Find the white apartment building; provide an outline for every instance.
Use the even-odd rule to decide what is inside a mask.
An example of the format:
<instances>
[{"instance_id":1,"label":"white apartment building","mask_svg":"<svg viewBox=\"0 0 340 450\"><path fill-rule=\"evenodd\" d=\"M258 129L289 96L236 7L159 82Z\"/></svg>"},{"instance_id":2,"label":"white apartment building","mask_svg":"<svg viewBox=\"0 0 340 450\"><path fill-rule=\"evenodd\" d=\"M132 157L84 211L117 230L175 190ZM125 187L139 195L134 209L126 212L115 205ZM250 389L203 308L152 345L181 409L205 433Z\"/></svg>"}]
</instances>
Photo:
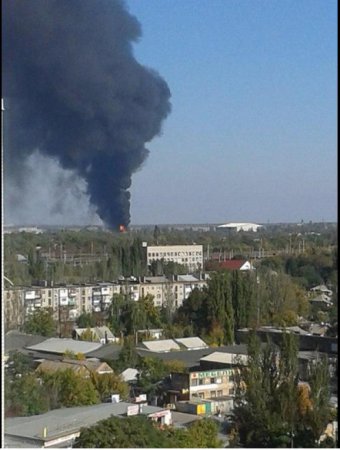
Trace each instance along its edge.
<instances>
[{"instance_id":1,"label":"white apartment building","mask_svg":"<svg viewBox=\"0 0 340 450\"><path fill-rule=\"evenodd\" d=\"M202 270L203 266L203 245L167 245L165 246L146 246L147 256L147 264L150 265L153 261L162 260L165 262L172 262L188 266L188 272L193 272L197 270Z\"/></svg>"}]
</instances>

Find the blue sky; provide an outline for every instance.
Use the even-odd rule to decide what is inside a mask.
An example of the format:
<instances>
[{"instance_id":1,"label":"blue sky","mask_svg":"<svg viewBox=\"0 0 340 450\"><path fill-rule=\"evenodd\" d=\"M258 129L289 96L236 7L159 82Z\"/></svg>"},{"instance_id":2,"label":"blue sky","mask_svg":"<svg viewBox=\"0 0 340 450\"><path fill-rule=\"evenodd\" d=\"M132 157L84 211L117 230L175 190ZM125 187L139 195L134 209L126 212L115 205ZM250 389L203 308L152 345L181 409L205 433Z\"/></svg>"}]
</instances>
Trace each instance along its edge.
<instances>
[{"instance_id":1,"label":"blue sky","mask_svg":"<svg viewBox=\"0 0 340 450\"><path fill-rule=\"evenodd\" d=\"M142 64L154 69L168 82L172 95L172 112L164 122L162 134L147 144L151 154L142 168L133 177L131 190L131 224L216 223L252 221L263 222L337 221L337 2L333 0L126 0L127 7L142 25L142 38L133 46L136 59ZM29 157L25 163L32 176L27 177L25 191L18 190L15 182L7 181L4 202L6 224L90 224L101 223L86 194L86 183L69 171L62 169L57 162L37 152ZM61 194L60 185L68 187L67 195Z\"/></svg>"},{"instance_id":2,"label":"blue sky","mask_svg":"<svg viewBox=\"0 0 340 450\"><path fill-rule=\"evenodd\" d=\"M172 93L172 113L164 122L162 135L148 144L150 155L143 168L134 175L131 191L131 215L133 224L158 223L194 223L236 221L279 222L310 221L336 221L337 215L337 3L329 0L127 0L128 9L141 23L143 36L133 47L137 60L154 69L166 80Z\"/></svg>"}]
</instances>

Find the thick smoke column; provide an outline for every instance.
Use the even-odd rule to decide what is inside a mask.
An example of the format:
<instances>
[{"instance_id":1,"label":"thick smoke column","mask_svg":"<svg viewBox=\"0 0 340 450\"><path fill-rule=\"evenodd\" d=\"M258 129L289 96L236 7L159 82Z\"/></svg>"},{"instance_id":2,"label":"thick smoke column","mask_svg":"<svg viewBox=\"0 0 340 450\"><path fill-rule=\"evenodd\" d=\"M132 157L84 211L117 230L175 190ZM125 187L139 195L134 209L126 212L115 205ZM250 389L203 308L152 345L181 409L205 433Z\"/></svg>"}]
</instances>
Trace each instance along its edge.
<instances>
[{"instance_id":1,"label":"thick smoke column","mask_svg":"<svg viewBox=\"0 0 340 450\"><path fill-rule=\"evenodd\" d=\"M5 152L6 169L11 177L23 178L20 171L27 156L37 149L41 152L58 160L63 168L72 170L86 180L90 202L96 207L98 215L109 226L127 225L130 220L130 194L131 176L142 164L149 153L144 144L160 133L162 120L170 113L170 91L165 81L156 73L138 63L133 57L132 44L142 35L138 21L126 11L123 1L113 0L3 0L3 93L7 106L6 117L8 125Z\"/></svg>"}]
</instances>

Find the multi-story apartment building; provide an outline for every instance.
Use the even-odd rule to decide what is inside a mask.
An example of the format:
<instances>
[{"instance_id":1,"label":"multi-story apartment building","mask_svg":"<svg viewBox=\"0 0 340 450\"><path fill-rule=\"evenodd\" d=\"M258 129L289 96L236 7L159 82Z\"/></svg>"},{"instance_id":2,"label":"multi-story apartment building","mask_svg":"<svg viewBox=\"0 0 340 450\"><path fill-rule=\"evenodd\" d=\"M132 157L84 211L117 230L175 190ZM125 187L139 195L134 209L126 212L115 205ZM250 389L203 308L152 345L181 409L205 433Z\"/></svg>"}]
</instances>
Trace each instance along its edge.
<instances>
[{"instance_id":1,"label":"multi-story apartment building","mask_svg":"<svg viewBox=\"0 0 340 450\"><path fill-rule=\"evenodd\" d=\"M188 267L189 272L192 272L203 269L203 245L167 245L163 246L146 246L147 257L147 261L148 267L154 261L174 262Z\"/></svg>"},{"instance_id":2,"label":"multi-story apartment building","mask_svg":"<svg viewBox=\"0 0 340 450\"><path fill-rule=\"evenodd\" d=\"M191 275L178 275L171 278L163 277L148 277L121 279L115 282L111 282L92 284L52 286L12 287L5 290L5 321L6 329L15 328L23 324L25 317L39 308L51 308L55 319L59 318L60 310L63 310L63 317L67 317L67 320L73 320L84 312L97 312L106 311L109 307L114 294L122 294L128 299L137 301L142 297L149 295L153 296L155 306L160 307L170 301L175 309L180 306L194 288L201 288L206 285L206 277L202 275L198 278Z\"/></svg>"},{"instance_id":3,"label":"multi-story apartment building","mask_svg":"<svg viewBox=\"0 0 340 450\"><path fill-rule=\"evenodd\" d=\"M172 302L175 308L180 307L185 299L189 296L190 292L195 288L202 289L206 284L207 276L202 276L198 278L192 275L176 275L168 279L166 276L150 277L143 277L140 279L139 292L141 297L145 297L147 295L152 295L154 298L154 302L155 306L161 306L168 302Z\"/></svg>"}]
</instances>

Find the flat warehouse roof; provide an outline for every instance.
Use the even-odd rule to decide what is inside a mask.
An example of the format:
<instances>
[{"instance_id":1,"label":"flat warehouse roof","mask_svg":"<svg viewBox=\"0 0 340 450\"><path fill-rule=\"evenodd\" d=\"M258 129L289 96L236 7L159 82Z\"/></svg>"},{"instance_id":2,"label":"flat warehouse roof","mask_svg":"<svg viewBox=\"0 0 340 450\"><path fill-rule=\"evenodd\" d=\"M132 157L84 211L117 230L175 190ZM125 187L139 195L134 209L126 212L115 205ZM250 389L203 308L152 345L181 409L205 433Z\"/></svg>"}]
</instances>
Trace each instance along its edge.
<instances>
[{"instance_id":1,"label":"flat warehouse roof","mask_svg":"<svg viewBox=\"0 0 340 450\"><path fill-rule=\"evenodd\" d=\"M148 349L151 351L158 352L168 352L172 350L180 350L179 346L175 341L171 339L166 339L168 340L147 341L143 341L143 345Z\"/></svg>"},{"instance_id":2,"label":"flat warehouse roof","mask_svg":"<svg viewBox=\"0 0 340 450\"><path fill-rule=\"evenodd\" d=\"M88 427L93 425L99 421L108 418L112 415L117 416L127 414L127 407L133 405L132 403L120 402L118 403L103 403L98 405L58 409L50 411L44 414L32 416L24 417L7 418L5 421L5 434L10 435L11 439L20 438L43 440L43 436L44 428L46 428L46 439L50 440L79 431L81 427ZM148 415L165 409L148 405L143 405L143 414Z\"/></svg>"},{"instance_id":3,"label":"flat warehouse roof","mask_svg":"<svg viewBox=\"0 0 340 450\"><path fill-rule=\"evenodd\" d=\"M61 354L65 353L66 351L70 351L76 353L83 353L85 354L96 350L102 346L102 344L98 343L82 341L64 338L50 338L38 344L33 345L25 348L31 350L41 352L45 352Z\"/></svg>"},{"instance_id":4,"label":"flat warehouse roof","mask_svg":"<svg viewBox=\"0 0 340 450\"><path fill-rule=\"evenodd\" d=\"M208 346L201 338L197 337L188 337L186 338L176 338L175 341L187 348L196 348L198 349L203 348L207 348Z\"/></svg>"}]
</instances>

